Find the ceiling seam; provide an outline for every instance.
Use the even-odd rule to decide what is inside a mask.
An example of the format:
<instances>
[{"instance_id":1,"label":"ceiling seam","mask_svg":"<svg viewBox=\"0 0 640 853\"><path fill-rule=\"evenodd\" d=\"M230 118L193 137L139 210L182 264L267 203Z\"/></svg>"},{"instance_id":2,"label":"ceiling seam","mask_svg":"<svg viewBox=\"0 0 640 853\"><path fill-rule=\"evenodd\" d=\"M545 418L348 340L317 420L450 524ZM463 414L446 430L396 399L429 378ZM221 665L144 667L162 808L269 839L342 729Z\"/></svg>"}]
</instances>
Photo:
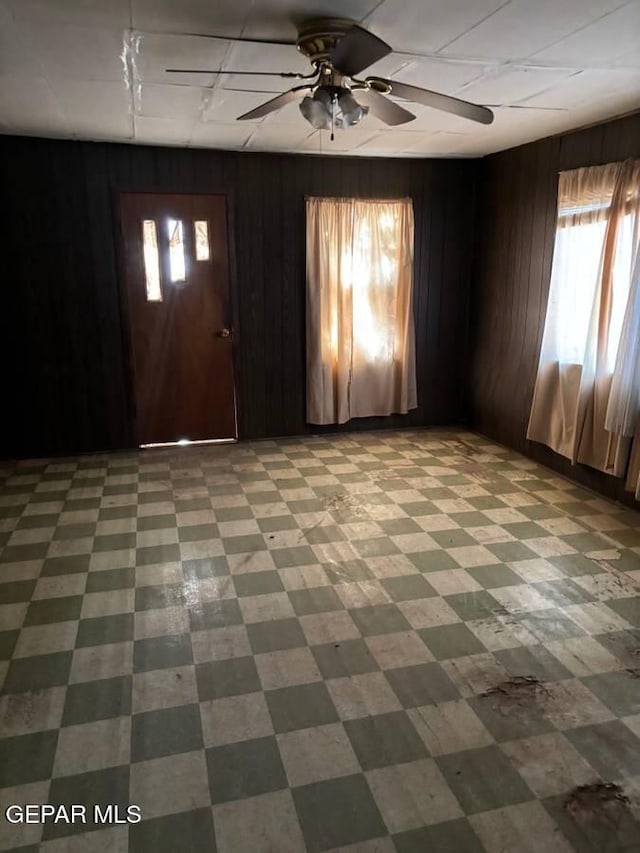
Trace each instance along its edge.
<instances>
[{"instance_id":1,"label":"ceiling seam","mask_svg":"<svg viewBox=\"0 0 640 853\"><path fill-rule=\"evenodd\" d=\"M379 0L374 6L374 7L367 12L361 19L360 17L360 23L363 23L375 13L381 7L385 4L386 0Z\"/></svg>"},{"instance_id":2,"label":"ceiling seam","mask_svg":"<svg viewBox=\"0 0 640 853\"><path fill-rule=\"evenodd\" d=\"M611 15L630 5L636 1L634 0L629 1L625 0L620 5L581 26L562 37L546 45L535 53L538 53L553 47L561 43L567 39L583 31L593 25L605 19Z\"/></svg>"},{"instance_id":3,"label":"ceiling seam","mask_svg":"<svg viewBox=\"0 0 640 853\"><path fill-rule=\"evenodd\" d=\"M439 48L438 49L437 53L445 49L456 41L462 38L475 29L483 23L491 18L507 6L511 4L513 0L505 0L499 7L490 12L466 30L460 33Z\"/></svg>"}]
</instances>

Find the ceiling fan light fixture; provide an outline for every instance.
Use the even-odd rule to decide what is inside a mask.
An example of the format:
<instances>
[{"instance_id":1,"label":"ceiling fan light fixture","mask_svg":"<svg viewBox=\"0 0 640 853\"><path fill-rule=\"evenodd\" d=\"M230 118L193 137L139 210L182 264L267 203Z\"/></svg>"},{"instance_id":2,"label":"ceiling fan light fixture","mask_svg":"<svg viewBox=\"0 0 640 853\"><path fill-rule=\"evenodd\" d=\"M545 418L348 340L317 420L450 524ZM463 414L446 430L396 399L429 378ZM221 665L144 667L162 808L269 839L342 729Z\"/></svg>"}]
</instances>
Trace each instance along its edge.
<instances>
[{"instance_id":1,"label":"ceiling fan light fixture","mask_svg":"<svg viewBox=\"0 0 640 853\"><path fill-rule=\"evenodd\" d=\"M338 128L347 128L357 125L368 112L369 108L358 103L352 93L348 89L344 89L338 94L335 117L335 123Z\"/></svg>"},{"instance_id":2,"label":"ceiling fan light fixture","mask_svg":"<svg viewBox=\"0 0 640 853\"><path fill-rule=\"evenodd\" d=\"M345 88L338 91L332 88L320 86L312 96L307 96L300 102L300 110L305 119L316 129L331 129L332 125L340 129L346 129L359 123L368 112L368 107L364 107L358 103L351 92Z\"/></svg>"},{"instance_id":3,"label":"ceiling fan light fixture","mask_svg":"<svg viewBox=\"0 0 640 853\"><path fill-rule=\"evenodd\" d=\"M330 129L331 125L332 111L332 101L330 93L325 89L320 86L313 95L304 97L299 106L302 114L307 121L316 129Z\"/></svg>"}]
</instances>

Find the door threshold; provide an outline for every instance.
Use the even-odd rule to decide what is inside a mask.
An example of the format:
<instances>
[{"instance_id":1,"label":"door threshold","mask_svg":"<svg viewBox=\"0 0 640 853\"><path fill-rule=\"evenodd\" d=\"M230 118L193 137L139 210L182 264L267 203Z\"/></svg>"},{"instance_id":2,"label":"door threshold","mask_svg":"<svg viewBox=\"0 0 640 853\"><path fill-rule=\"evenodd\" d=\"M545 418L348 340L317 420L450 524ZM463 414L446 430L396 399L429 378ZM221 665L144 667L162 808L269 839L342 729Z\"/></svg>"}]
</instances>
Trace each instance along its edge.
<instances>
[{"instance_id":1,"label":"door threshold","mask_svg":"<svg viewBox=\"0 0 640 853\"><path fill-rule=\"evenodd\" d=\"M238 439L236 438L224 438L220 439L210 439L194 440L182 439L174 441L162 442L146 443L139 445L140 449L175 447L181 447L218 444L228 444L237 443Z\"/></svg>"}]
</instances>

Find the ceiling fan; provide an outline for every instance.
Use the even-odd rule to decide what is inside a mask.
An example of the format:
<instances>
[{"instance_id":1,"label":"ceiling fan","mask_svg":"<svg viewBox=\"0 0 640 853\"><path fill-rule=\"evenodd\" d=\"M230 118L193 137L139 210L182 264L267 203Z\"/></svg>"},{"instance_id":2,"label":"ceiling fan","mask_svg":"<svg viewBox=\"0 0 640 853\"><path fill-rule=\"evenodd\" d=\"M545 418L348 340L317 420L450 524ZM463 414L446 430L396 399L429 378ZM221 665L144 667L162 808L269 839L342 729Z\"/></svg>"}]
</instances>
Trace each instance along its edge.
<instances>
[{"instance_id":1,"label":"ceiling fan","mask_svg":"<svg viewBox=\"0 0 640 853\"><path fill-rule=\"evenodd\" d=\"M371 75L360 80L359 75L370 66L391 52L392 48L382 40L358 24L346 19L322 18L308 21L300 26L296 48L312 62L313 70L308 74L293 72L267 72L196 69L167 69L167 73L218 73L255 76L276 76L306 81L238 117L239 121L259 119L298 99L303 117L317 129L331 129L333 139L333 127L346 128L357 124L369 112L391 127L412 121L416 115L386 96L391 95L484 124L490 124L495 116L489 108L416 86Z\"/></svg>"}]
</instances>

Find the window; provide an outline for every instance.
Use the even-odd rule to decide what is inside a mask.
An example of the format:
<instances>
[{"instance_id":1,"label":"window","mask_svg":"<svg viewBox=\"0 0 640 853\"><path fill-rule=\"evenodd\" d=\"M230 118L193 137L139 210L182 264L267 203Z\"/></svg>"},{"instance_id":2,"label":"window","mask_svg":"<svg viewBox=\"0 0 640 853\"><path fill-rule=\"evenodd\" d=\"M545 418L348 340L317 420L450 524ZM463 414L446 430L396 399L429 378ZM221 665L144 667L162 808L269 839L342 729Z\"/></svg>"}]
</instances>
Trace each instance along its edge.
<instances>
[{"instance_id":1,"label":"window","mask_svg":"<svg viewBox=\"0 0 640 853\"><path fill-rule=\"evenodd\" d=\"M640 423L640 363L638 343L640 336L640 159L560 173L558 189L558 214L548 304L539 363L527 434L529 439L543 443L567 458L622 477L629 459L630 441Z\"/></svg>"},{"instance_id":2,"label":"window","mask_svg":"<svg viewBox=\"0 0 640 853\"><path fill-rule=\"evenodd\" d=\"M147 298L148 301L162 301L162 295L160 281L160 270L157 231L155 220L143 220L143 251Z\"/></svg>"},{"instance_id":3,"label":"window","mask_svg":"<svg viewBox=\"0 0 640 853\"><path fill-rule=\"evenodd\" d=\"M195 255L197 261L208 261L210 258L210 249L208 224L208 220L195 220L193 224L194 226L194 233Z\"/></svg>"},{"instance_id":4,"label":"window","mask_svg":"<svg viewBox=\"0 0 640 853\"><path fill-rule=\"evenodd\" d=\"M394 305L398 283L397 250L398 237L395 218L383 209L372 224L365 216L354 220L352 240L343 248L340 264L342 272L341 285L344 292L350 295L354 320L352 333L356 360L372 364L393 362L396 331ZM336 303L332 321L332 344L336 354L338 349L338 318L340 313Z\"/></svg>"},{"instance_id":5,"label":"window","mask_svg":"<svg viewBox=\"0 0 640 853\"><path fill-rule=\"evenodd\" d=\"M416 406L414 335L412 305L413 213L411 199L394 201L309 198L307 202L307 413L310 423L341 423L351 418L405 412Z\"/></svg>"},{"instance_id":6,"label":"window","mask_svg":"<svg viewBox=\"0 0 640 853\"><path fill-rule=\"evenodd\" d=\"M182 221L169 218L167 222L169 245L169 260L170 278L172 282L186 282L185 252L183 237L183 226Z\"/></svg>"},{"instance_id":7,"label":"window","mask_svg":"<svg viewBox=\"0 0 640 853\"><path fill-rule=\"evenodd\" d=\"M560 198L545 335L545 347L554 347L558 363L583 365L588 348L594 304L604 258L605 238L610 211L613 182L603 185L597 204L587 193L584 202L576 201L573 192L568 192L568 204ZM634 216L630 214L621 218L612 258L610 305L607 309L607 342L603 353L607 372L613 373L626 305L628 299L634 237Z\"/></svg>"}]
</instances>

